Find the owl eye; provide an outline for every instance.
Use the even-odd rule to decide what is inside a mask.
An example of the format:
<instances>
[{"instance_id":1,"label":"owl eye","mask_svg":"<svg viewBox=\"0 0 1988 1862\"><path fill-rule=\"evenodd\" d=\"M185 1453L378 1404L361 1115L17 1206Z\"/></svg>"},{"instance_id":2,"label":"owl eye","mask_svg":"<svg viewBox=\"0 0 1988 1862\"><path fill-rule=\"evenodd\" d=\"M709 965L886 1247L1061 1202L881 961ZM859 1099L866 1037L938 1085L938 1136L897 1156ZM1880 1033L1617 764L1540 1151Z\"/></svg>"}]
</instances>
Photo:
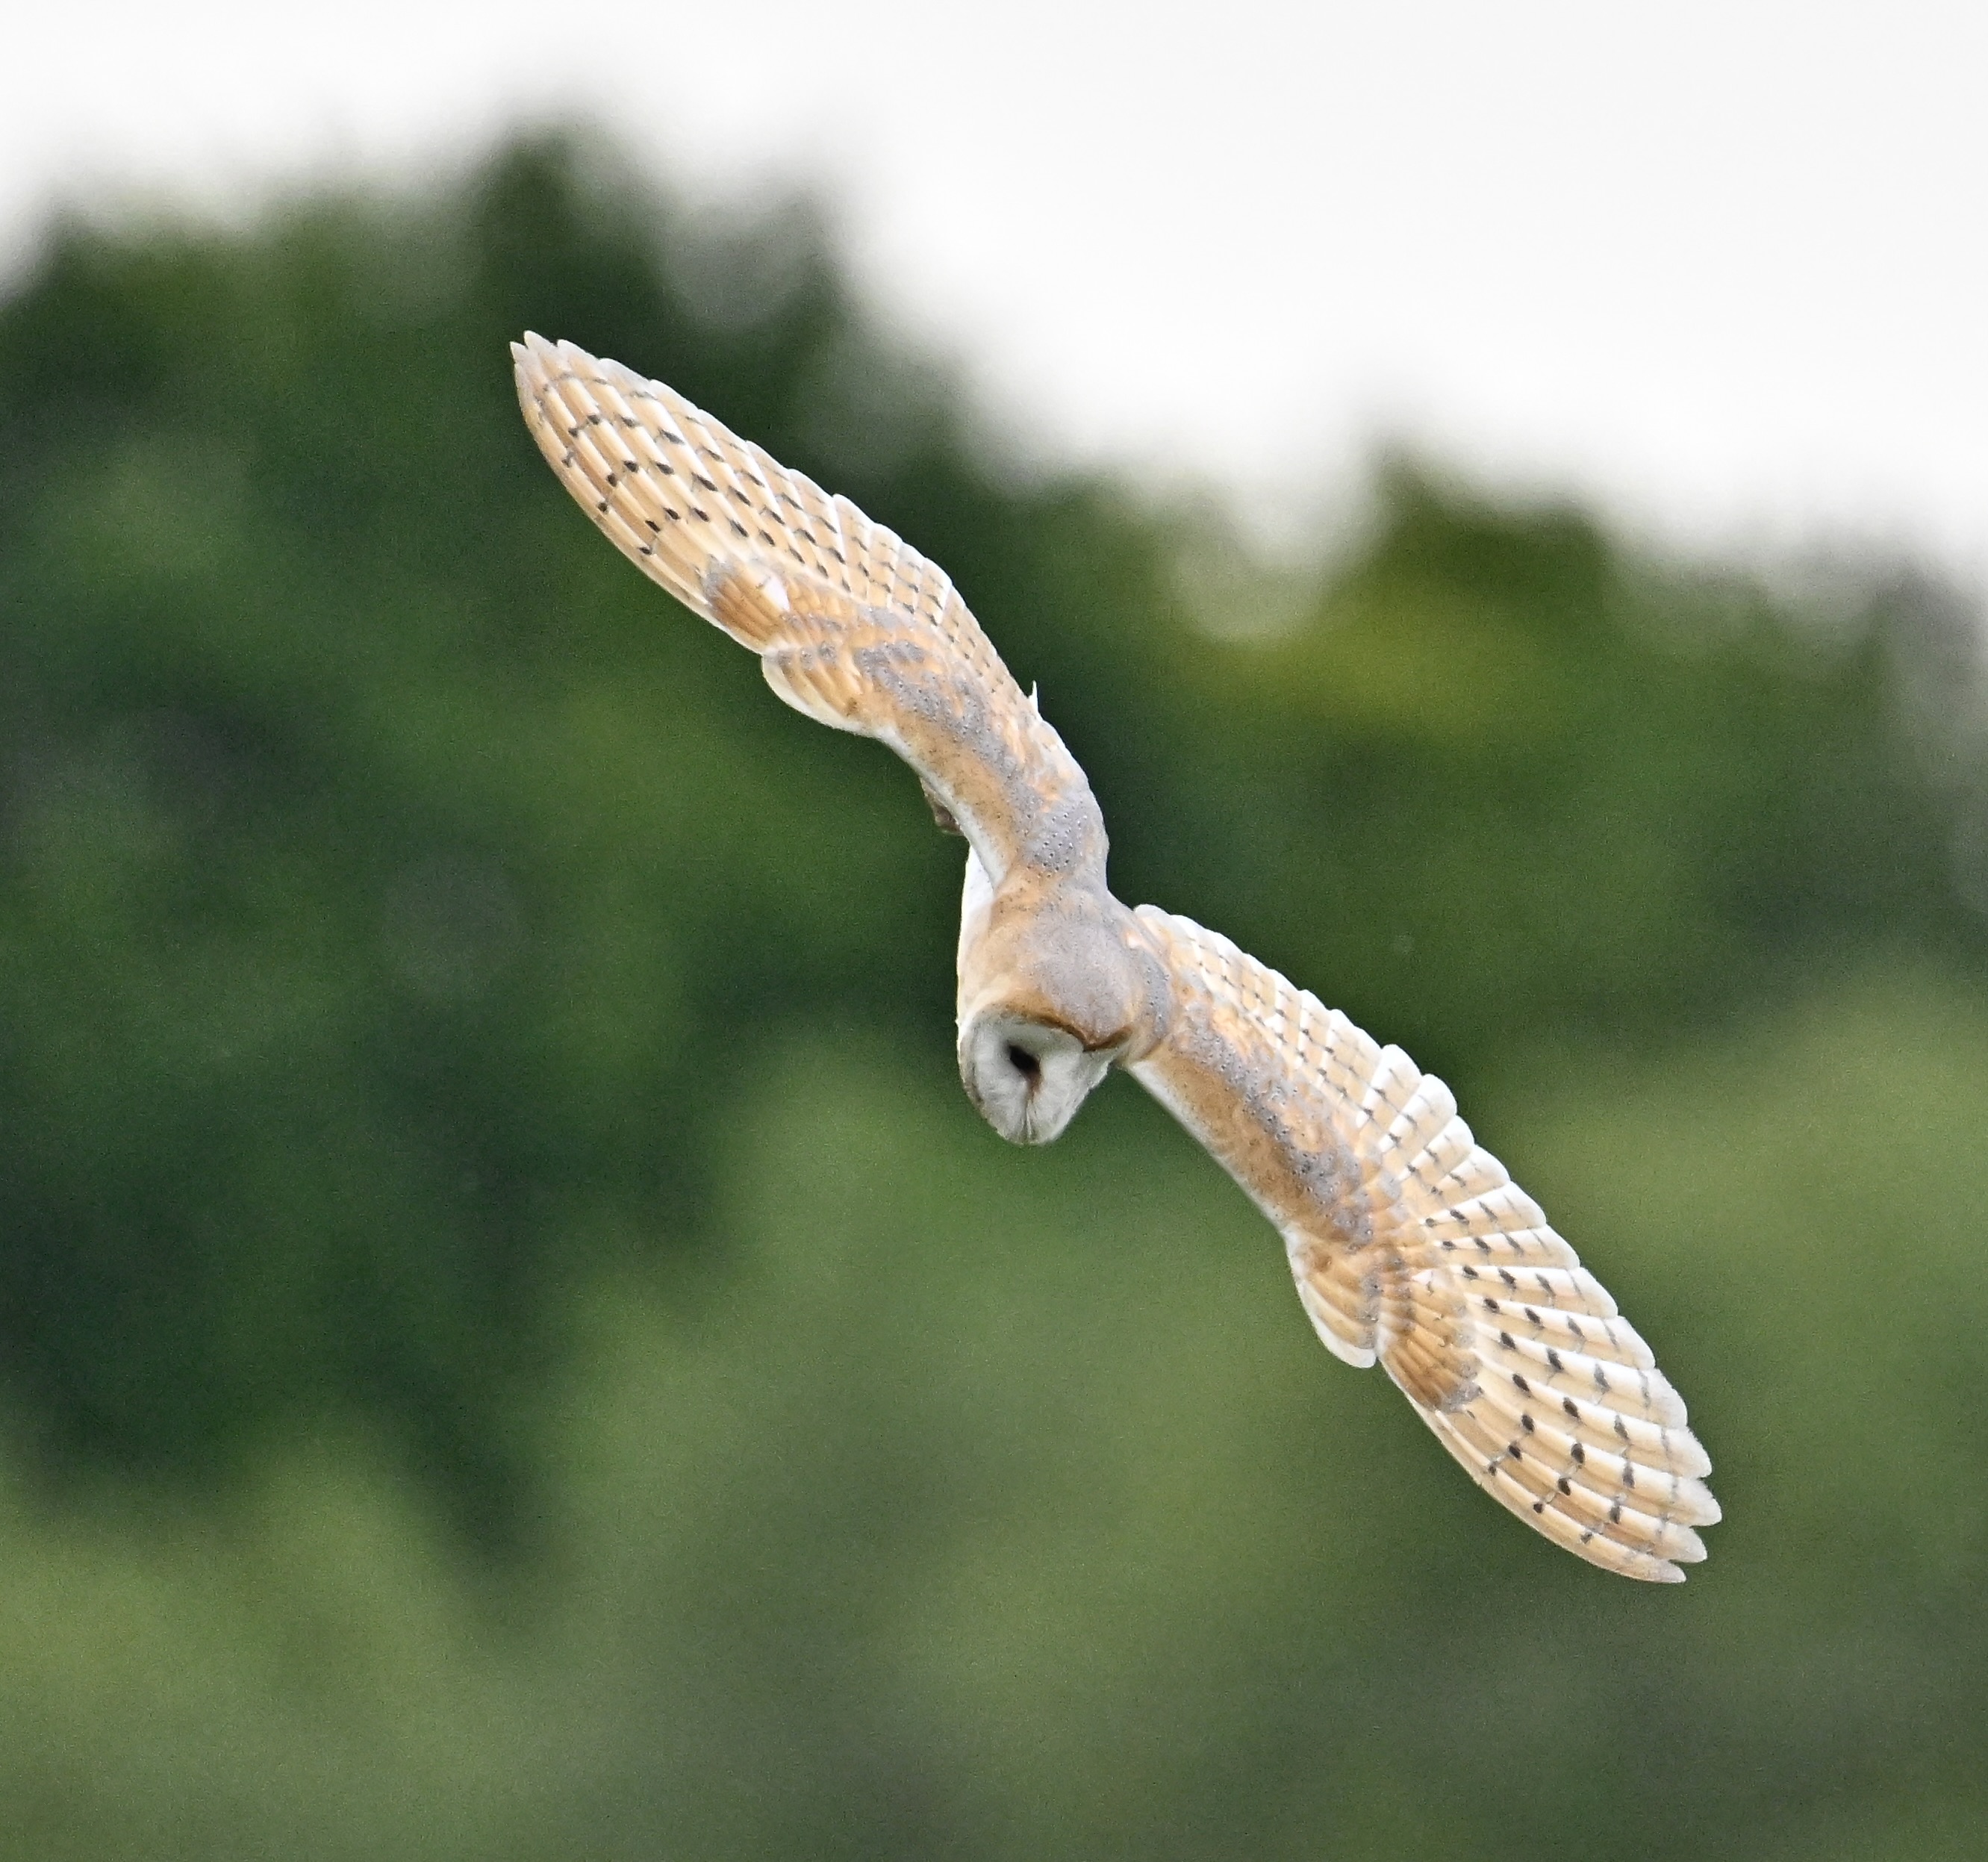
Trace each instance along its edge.
<instances>
[{"instance_id":1,"label":"owl eye","mask_svg":"<svg viewBox=\"0 0 1988 1862\"><path fill-rule=\"evenodd\" d=\"M1010 1064L1020 1073L1032 1082L1040 1077L1041 1063L1033 1053L1011 1043L1006 1047L1006 1055Z\"/></svg>"}]
</instances>

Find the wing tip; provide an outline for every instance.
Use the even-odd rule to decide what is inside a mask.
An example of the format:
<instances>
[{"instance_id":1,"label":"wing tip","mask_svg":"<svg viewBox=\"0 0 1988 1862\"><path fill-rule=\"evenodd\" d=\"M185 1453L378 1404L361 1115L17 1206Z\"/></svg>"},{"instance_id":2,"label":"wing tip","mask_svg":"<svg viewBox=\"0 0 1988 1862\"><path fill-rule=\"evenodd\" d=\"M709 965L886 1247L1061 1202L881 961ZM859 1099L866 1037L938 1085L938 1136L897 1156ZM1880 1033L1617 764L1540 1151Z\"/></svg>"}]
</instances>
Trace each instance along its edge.
<instances>
[{"instance_id":1,"label":"wing tip","mask_svg":"<svg viewBox=\"0 0 1988 1862\"><path fill-rule=\"evenodd\" d=\"M557 357L557 348L535 331L529 329L523 332L521 340L512 342L509 346L516 365L520 368Z\"/></svg>"},{"instance_id":2,"label":"wing tip","mask_svg":"<svg viewBox=\"0 0 1988 1862\"><path fill-rule=\"evenodd\" d=\"M566 340L549 340L535 330L528 329L509 345L516 373L521 382L529 379L542 386L552 380L561 370L570 370L580 367L591 367L604 375L620 366L604 361Z\"/></svg>"}]
</instances>

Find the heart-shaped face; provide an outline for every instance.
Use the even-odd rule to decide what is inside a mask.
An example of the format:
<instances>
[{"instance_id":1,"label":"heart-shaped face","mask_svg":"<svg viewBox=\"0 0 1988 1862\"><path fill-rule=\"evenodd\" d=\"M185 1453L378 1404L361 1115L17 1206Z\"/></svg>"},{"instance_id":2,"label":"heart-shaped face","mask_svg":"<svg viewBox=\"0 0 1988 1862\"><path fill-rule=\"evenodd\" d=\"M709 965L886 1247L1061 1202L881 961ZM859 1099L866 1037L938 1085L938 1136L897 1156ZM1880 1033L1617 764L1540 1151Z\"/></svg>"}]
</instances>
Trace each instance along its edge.
<instances>
[{"instance_id":1,"label":"heart-shaped face","mask_svg":"<svg viewBox=\"0 0 1988 1862\"><path fill-rule=\"evenodd\" d=\"M1057 1026L1030 1020L1007 1010L992 1008L974 1018L961 1032L961 1073L969 1098L994 1128L1012 1143L1046 1143L1060 1135L1085 1098L1103 1078L1114 1058L1111 1052L1088 1052L1073 1034Z\"/></svg>"}]
</instances>

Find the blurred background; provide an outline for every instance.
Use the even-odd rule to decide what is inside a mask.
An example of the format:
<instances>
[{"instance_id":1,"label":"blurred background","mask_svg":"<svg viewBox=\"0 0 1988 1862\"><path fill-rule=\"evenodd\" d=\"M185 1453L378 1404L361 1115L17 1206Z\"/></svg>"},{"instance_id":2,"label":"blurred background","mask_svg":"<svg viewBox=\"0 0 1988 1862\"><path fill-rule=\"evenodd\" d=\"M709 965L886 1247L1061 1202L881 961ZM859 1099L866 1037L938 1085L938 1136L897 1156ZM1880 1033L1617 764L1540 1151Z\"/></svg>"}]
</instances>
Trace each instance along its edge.
<instances>
[{"instance_id":1,"label":"blurred background","mask_svg":"<svg viewBox=\"0 0 1988 1862\"><path fill-rule=\"evenodd\" d=\"M1557 7L1296 16L1060 8L969 31L907 14L631 15L613 42L532 38L522 12L360 5L295 29L215 5L183 22L86 5L33 26L8 120L0 298L0 1857L1973 1857L1987 1827L1988 749L1982 674L1981 317L1978 21L1909 6L1878 44L1847 8L1675 13L1661 43ZM809 725L604 544L540 462L516 412L505 344L528 326L661 376L943 563L1090 773L1112 830L1114 888L1214 924L1451 1082L1471 1120L1614 1290L1689 1401L1729 1516L1682 1590L1631 1586L1554 1550L1473 1490L1385 1381L1329 1360L1301 1315L1273 1232L1165 1114L1121 1080L1043 1153L1005 1147L958 1090L950 997L960 854L888 754Z\"/></svg>"}]
</instances>

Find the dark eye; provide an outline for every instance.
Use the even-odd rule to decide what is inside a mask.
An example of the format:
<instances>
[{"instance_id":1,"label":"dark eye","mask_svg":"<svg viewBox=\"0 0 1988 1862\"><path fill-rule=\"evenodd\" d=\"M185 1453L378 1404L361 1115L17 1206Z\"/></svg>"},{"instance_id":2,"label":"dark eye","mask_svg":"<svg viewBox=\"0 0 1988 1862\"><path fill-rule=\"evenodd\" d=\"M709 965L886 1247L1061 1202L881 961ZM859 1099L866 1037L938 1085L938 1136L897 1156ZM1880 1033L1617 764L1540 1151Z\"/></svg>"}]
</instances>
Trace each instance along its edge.
<instances>
[{"instance_id":1,"label":"dark eye","mask_svg":"<svg viewBox=\"0 0 1988 1862\"><path fill-rule=\"evenodd\" d=\"M1039 1077L1040 1071L1040 1062L1034 1054L1013 1044L1009 1044L1006 1050L1007 1058L1017 1072L1032 1081Z\"/></svg>"}]
</instances>

